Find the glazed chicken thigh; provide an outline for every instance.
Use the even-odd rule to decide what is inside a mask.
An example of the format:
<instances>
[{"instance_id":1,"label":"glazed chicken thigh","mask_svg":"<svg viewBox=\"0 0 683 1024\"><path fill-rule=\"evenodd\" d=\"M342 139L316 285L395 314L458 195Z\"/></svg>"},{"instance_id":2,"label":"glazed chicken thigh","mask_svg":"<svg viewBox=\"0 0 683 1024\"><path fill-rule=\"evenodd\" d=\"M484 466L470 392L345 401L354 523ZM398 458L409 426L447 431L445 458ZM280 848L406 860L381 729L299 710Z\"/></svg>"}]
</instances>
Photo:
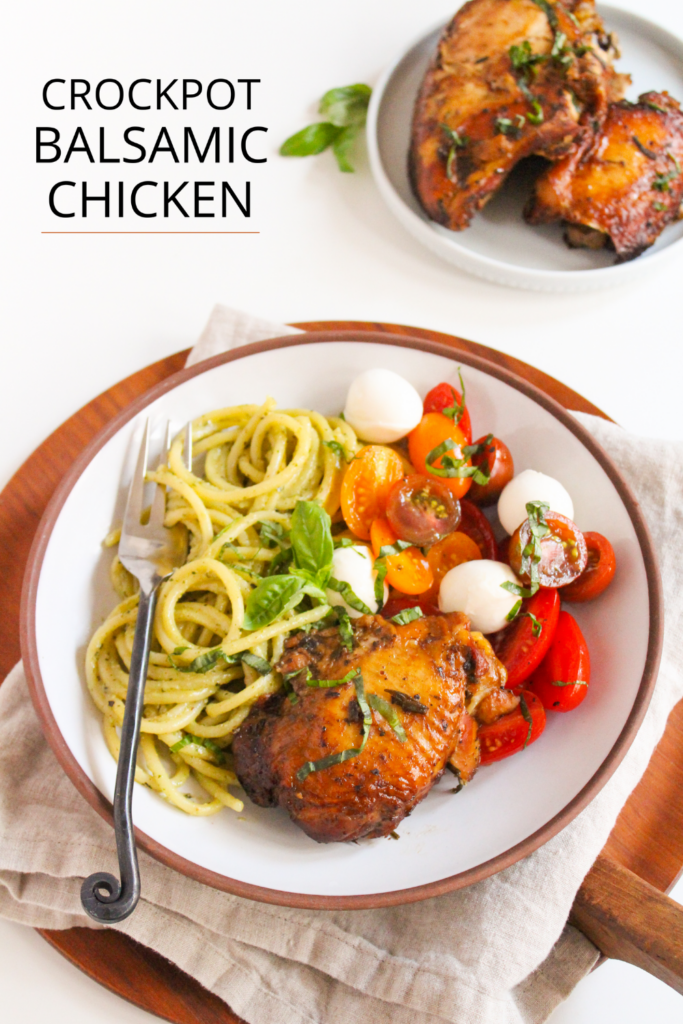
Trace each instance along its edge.
<instances>
[{"instance_id":1,"label":"glazed chicken thigh","mask_svg":"<svg viewBox=\"0 0 683 1024\"><path fill-rule=\"evenodd\" d=\"M514 709L519 700L509 691L501 690L506 674L484 637L470 633L466 618L458 613L426 617L398 626L376 615L355 619L353 649L346 648L336 627L292 636L278 667L291 686L291 693L281 692L258 701L235 736L233 747L236 774L251 800L262 806L281 806L310 837L320 842L347 841L387 835L425 797L450 761L464 783L474 774L478 761L475 715L480 708L494 718Z\"/></svg>"},{"instance_id":2,"label":"glazed chicken thigh","mask_svg":"<svg viewBox=\"0 0 683 1024\"><path fill-rule=\"evenodd\" d=\"M606 118L609 103L622 97L628 79L615 73L611 64L616 53L591 0L471 0L460 9L445 30L421 88L415 107L409 165L413 190L431 219L453 230L463 230L500 187L514 166L523 158L536 154L556 160L587 144Z\"/></svg>"}]
</instances>

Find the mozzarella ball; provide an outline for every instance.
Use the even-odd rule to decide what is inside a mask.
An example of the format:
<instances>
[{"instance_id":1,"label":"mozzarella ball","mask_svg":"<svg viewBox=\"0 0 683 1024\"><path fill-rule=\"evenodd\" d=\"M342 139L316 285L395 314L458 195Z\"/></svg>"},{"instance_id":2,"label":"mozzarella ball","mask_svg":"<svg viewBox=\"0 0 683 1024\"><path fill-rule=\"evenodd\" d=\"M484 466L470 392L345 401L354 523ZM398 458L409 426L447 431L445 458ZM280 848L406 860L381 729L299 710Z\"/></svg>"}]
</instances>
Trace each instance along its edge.
<instances>
[{"instance_id":1,"label":"mozzarella ball","mask_svg":"<svg viewBox=\"0 0 683 1024\"><path fill-rule=\"evenodd\" d=\"M334 552L332 563L332 574L337 580L348 583L356 596L374 613L378 611L378 603L375 598L374 587L377 574L374 570L374 559L371 551L366 545L359 545L337 548ZM344 607L352 618L357 618L363 613L351 608L337 591L327 589L327 598L330 605ZM388 596L388 587L384 583L384 603Z\"/></svg>"},{"instance_id":2,"label":"mozzarella ball","mask_svg":"<svg viewBox=\"0 0 683 1024\"><path fill-rule=\"evenodd\" d=\"M566 489L558 480L538 471L527 469L515 476L502 491L498 503L498 515L501 523L508 534L512 535L520 524L527 518L526 503L536 501L547 503L551 511L561 514L574 521L574 509L572 500Z\"/></svg>"},{"instance_id":3,"label":"mozzarella ball","mask_svg":"<svg viewBox=\"0 0 683 1024\"><path fill-rule=\"evenodd\" d=\"M405 436L418 425L423 415L423 404L417 391L407 380L392 371L378 368L362 372L352 383L348 392L344 414L346 420L362 440L382 444L394 442Z\"/></svg>"},{"instance_id":4,"label":"mozzarella ball","mask_svg":"<svg viewBox=\"0 0 683 1024\"><path fill-rule=\"evenodd\" d=\"M442 612L461 612L467 615L472 629L487 634L494 633L508 625L507 616L520 598L501 587L504 582L520 583L514 573L506 564L489 560L476 560L460 564L447 572L441 582L439 594L439 606Z\"/></svg>"}]
</instances>

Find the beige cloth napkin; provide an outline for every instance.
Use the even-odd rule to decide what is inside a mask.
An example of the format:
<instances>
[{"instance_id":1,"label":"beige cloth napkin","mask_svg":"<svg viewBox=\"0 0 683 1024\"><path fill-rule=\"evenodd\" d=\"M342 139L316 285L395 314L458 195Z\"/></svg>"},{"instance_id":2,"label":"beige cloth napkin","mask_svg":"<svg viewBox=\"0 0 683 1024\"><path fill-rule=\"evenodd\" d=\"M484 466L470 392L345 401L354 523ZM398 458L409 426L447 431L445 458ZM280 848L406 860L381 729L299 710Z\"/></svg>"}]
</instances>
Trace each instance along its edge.
<instances>
[{"instance_id":1,"label":"beige cloth napkin","mask_svg":"<svg viewBox=\"0 0 683 1024\"><path fill-rule=\"evenodd\" d=\"M222 998L250 1024L436 1024L529 1024L543 1021L593 965L598 952L582 934L565 924L575 893L608 836L619 811L644 770L674 704L683 696L683 553L683 445L636 438L597 418L579 417L605 447L637 493L660 555L667 613L665 648L658 684L644 724L618 771L589 807L560 834L522 862L466 890L413 905L382 910L345 912L298 911L246 901L194 883L141 853L142 901L120 929L169 958ZM27 693L22 667L18 664L0 690L0 914L28 925L58 928L91 924L80 908L79 894L81 879L97 868L117 871L112 831L73 789L44 740ZM218 306L193 354L194 361L233 345L238 328L240 343L282 334L288 329L260 322L251 330L247 318Z\"/></svg>"}]
</instances>

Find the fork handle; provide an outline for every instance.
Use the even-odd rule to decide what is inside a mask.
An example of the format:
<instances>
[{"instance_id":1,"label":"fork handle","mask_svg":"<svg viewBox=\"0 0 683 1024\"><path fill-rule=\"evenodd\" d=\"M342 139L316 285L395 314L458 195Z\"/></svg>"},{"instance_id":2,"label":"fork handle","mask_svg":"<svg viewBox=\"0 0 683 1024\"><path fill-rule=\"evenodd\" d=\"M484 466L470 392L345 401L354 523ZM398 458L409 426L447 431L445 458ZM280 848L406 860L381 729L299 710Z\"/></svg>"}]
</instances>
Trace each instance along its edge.
<instances>
[{"instance_id":1,"label":"fork handle","mask_svg":"<svg viewBox=\"0 0 683 1024\"><path fill-rule=\"evenodd\" d=\"M140 879L132 817L132 801L137 755L152 632L158 589L158 583L147 593L141 588L139 606L132 652L127 695L122 729L114 798L114 825L121 882L108 872L97 872L86 878L81 887L81 902L89 916L100 923L118 923L132 913L140 897Z\"/></svg>"}]
</instances>

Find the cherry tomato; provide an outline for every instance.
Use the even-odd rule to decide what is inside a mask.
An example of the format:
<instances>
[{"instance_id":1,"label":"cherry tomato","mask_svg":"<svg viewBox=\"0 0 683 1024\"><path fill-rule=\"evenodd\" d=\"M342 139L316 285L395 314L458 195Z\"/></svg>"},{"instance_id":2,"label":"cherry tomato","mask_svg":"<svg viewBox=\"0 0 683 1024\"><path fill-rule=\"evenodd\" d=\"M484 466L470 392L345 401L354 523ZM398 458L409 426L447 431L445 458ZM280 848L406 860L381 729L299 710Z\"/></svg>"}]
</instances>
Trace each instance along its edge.
<instances>
[{"instance_id":1,"label":"cherry tomato","mask_svg":"<svg viewBox=\"0 0 683 1024\"><path fill-rule=\"evenodd\" d=\"M458 528L460 532L467 534L479 546L483 559L497 560L498 550L492 528L484 513L467 499L461 501L461 520Z\"/></svg>"},{"instance_id":2,"label":"cherry tomato","mask_svg":"<svg viewBox=\"0 0 683 1024\"><path fill-rule=\"evenodd\" d=\"M387 571L386 582L401 593L415 595L428 591L433 586L433 574L428 562L417 547L409 547L397 554L386 556ZM375 558L379 557L382 547L395 545L398 539L386 519L381 518L374 521L371 528L371 542Z\"/></svg>"},{"instance_id":3,"label":"cherry tomato","mask_svg":"<svg viewBox=\"0 0 683 1024\"><path fill-rule=\"evenodd\" d=\"M399 455L388 447L377 445L371 445L362 449L360 453L349 465L344 476L341 489L341 504L344 520L356 536L366 540L370 538L370 529L373 521L384 515L389 493L396 482L404 476L403 464Z\"/></svg>"},{"instance_id":4,"label":"cherry tomato","mask_svg":"<svg viewBox=\"0 0 683 1024\"><path fill-rule=\"evenodd\" d=\"M459 502L453 496L450 491L438 478L419 475L412 475L404 478L394 485L389 495L386 510L386 516L392 528L399 538L421 547L433 544L440 538L456 529L461 517Z\"/></svg>"},{"instance_id":5,"label":"cherry tomato","mask_svg":"<svg viewBox=\"0 0 683 1024\"><path fill-rule=\"evenodd\" d=\"M587 566L581 575L571 583L561 588L561 598L571 602L582 602L591 600L599 596L609 585L613 579L616 567L615 553L609 541L599 533L593 532L584 533L588 556Z\"/></svg>"},{"instance_id":6,"label":"cherry tomato","mask_svg":"<svg viewBox=\"0 0 683 1024\"><path fill-rule=\"evenodd\" d=\"M428 599L428 594L413 596L408 595L402 596L394 594L389 599L381 610L381 615L386 619L391 619L400 612L410 608L419 607L425 616L440 615L441 613L437 605Z\"/></svg>"},{"instance_id":7,"label":"cherry tomato","mask_svg":"<svg viewBox=\"0 0 683 1024\"><path fill-rule=\"evenodd\" d=\"M482 452L473 455L472 463L491 475L487 484L480 484L473 482L469 495L470 500L482 506L487 506L496 503L503 489L514 476L514 465L512 456L508 448L500 439L493 437ZM479 439L474 443L478 445L486 443L486 436Z\"/></svg>"},{"instance_id":8,"label":"cherry tomato","mask_svg":"<svg viewBox=\"0 0 683 1024\"><path fill-rule=\"evenodd\" d=\"M462 395L448 383L441 383L431 390L425 398L423 409L424 413L438 412L443 413L445 409L457 409L462 403ZM466 444L470 444L472 440L472 431L469 413L466 407L458 420L456 411L452 420L462 430Z\"/></svg>"},{"instance_id":9,"label":"cherry tomato","mask_svg":"<svg viewBox=\"0 0 683 1024\"><path fill-rule=\"evenodd\" d=\"M440 413L427 413L408 437L409 450L411 461L417 473L438 478L446 485L455 498L461 498L469 490L472 480L468 477L460 477L446 478L430 472L427 462L428 455L446 440L452 440L457 447L445 454L457 459L462 457L461 448L467 444L463 431L451 420ZM443 469L443 455L434 461L434 468ZM471 466L471 460L464 460L463 466Z\"/></svg>"},{"instance_id":10,"label":"cherry tomato","mask_svg":"<svg viewBox=\"0 0 683 1024\"><path fill-rule=\"evenodd\" d=\"M537 739L545 729L546 717L543 705L536 695L530 691L522 691L520 705L512 712L503 716L492 724L480 726L478 734L480 742L481 758L480 762L482 766L501 760L522 750ZM526 707L528 718L523 714L522 699Z\"/></svg>"},{"instance_id":11,"label":"cherry tomato","mask_svg":"<svg viewBox=\"0 0 683 1024\"><path fill-rule=\"evenodd\" d=\"M567 712L577 707L586 697L590 675L590 660L587 644L575 619L567 611L561 611L553 640L549 650L529 681L530 687L548 710Z\"/></svg>"},{"instance_id":12,"label":"cherry tomato","mask_svg":"<svg viewBox=\"0 0 683 1024\"><path fill-rule=\"evenodd\" d=\"M541 559L537 566L538 581L544 587L560 587L570 583L582 574L587 564L587 546L583 535L576 525L566 517L557 512L548 512L545 516L545 521L550 530L548 534L540 539ZM517 529L511 539L509 548L511 568L526 585L530 583L530 573L523 568L523 551L532 540L530 524L528 518Z\"/></svg>"},{"instance_id":13,"label":"cherry tomato","mask_svg":"<svg viewBox=\"0 0 683 1024\"><path fill-rule=\"evenodd\" d=\"M438 595L441 582L446 573L456 566L465 562L482 559L482 554L480 548L472 538L463 532L458 531L449 535L432 546L427 553L427 559L434 577L434 584L428 593L429 597L436 601Z\"/></svg>"},{"instance_id":14,"label":"cherry tomato","mask_svg":"<svg viewBox=\"0 0 683 1024\"><path fill-rule=\"evenodd\" d=\"M497 544L497 560L508 565L510 564L509 548L510 537L505 537Z\"/></svg>"},{"instance_id":15,"label":"cherry tomato","mask_svg":"<svg viewBox=\"0 0 683 1024\"><path fill-rule=\"evenodd\" d=\"M496 655L506 668L508 676L506 686L511 689L516 689L533 673L547 653L554 637L560 611L560 600L557 590L541 587L533 597L524 601L520 613L510 626L495 635L490 639ZM538 634L538 628L535 624L534 619L541 625L540 634L535 636L534 629Z\"/></svg>"}]
</instances>

